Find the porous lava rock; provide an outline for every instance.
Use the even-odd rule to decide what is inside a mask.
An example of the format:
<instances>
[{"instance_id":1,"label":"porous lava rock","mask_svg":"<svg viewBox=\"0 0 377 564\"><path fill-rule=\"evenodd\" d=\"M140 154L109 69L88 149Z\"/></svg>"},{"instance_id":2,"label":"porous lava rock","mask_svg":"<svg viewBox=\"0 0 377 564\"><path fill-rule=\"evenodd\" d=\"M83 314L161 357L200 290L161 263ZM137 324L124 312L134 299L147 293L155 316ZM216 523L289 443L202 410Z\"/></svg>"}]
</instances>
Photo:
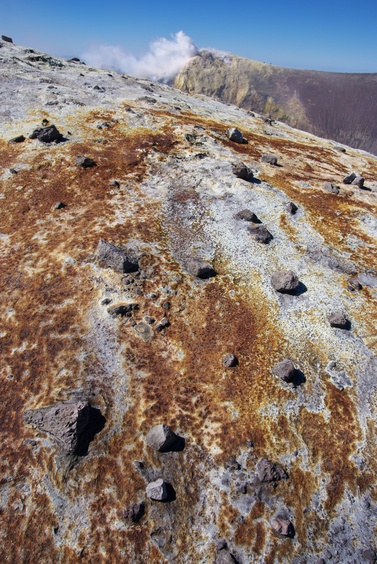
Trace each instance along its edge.
<instances>
[{"instance_id":1,"label":"porous lava rock","mask_svg":"<svg viewBox=\"0 0 377 564\"><path fill-rule=\"evenodd\" d=\"M131 249L127 249L115 245L102 239L98 242L97 251L97 255L100 266L110 268L117 272L124 273L128 273L137 272L139 269L139 264L135 252Z\"/></svg>"},{"instance_id":2,"label":"porous lava rock","mask_svg":"<svg viewBox=\"0 0 377 564\"><path fill-rule=\"evenodd\" d=\"M104 427L105 420L99 409L91 406L87 401L73 401L59 402L47 407L43 407L25 411L23 416L24 422L52 436L61 452L65 454L83 456L87 454L89 444L97 433Z\"/></svg>"},{"instance_id":3,"label":"porous lava rock","mask_svg":"<svg viewBox=\"0 0 377 564\"><path fill-rule=\"evenodd\" d=\"M168 452L177 442L179 438L171 429L168 425L164 424L160 424L153 427L148 433L145 440L148 446L159 452Z\"/></svg>"},{"instance_id":4,"label":"porous lava rock","mask_svg":"<svg viewBox=\"0 0 377 564\"><path fill-rule=\"evenodd\" d=\"M291 270L286 271L282 271L273 273L271 277L271 282L272 286L277 292L284 293L294 293L298 288L300 284L299 280L296 274Z\"/></svg>"}]
</instances>

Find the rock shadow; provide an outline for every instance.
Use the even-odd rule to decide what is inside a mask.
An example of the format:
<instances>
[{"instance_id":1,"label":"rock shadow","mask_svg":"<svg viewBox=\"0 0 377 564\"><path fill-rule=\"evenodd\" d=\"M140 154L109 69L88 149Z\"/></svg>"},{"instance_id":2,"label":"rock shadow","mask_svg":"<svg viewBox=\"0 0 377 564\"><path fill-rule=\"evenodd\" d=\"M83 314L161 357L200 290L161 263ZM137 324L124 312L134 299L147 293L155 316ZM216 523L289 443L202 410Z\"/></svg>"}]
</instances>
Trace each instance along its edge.
<instances>
[{"instance_id":1,"label":"rock shadow","mask_svg":"<svg viewBox=\"0 0 377 564\"><path fill-rule=\"evenodd\" d=\"M166 486L167 495L165 499L161 500L161 503L169 503L176 500L176 492L174 488L171 484L167 483Z\"/></svg>"},{"instance_id":2,"label":"rock shadow","mask_svg":"<svg viewBox=\"0 0 377 564\"><path fill-rule=\"evenodd\" d=\"M293 376L290 381L290 384L291 382L294 388L298 387L306 382L306 378L304 374L301 370L297 369L296 368Z\"/></svg>"},{"instance_id":3,"label":"rock shadow","mask_svg":"<svg viewBox=\"0 0 377 564\"><path fill-rule=\"evenodd\" d=\"M159 453L160 452L162 453L173 452L180 452L184 450L186 441L184 437L178 436L176 441L172 445L165 449L160 449Z\"/></svg>"},{"instance_id":4,"label":"rock shadow","mask_svg":"<svg viewBox=\"0 0 377 564\"><path fill-rule=\"evenodd\" d=\"M77 423L77 443L74 451L74 455L79 456L86 456L88 453L89 445L94 438L96 434L103 430L106 420L99 409L92 406L88 406L88 411L86 415L87 420L84 424L83 428L80 429L82 423L79 416Z\"/></svg>"}]
</instances>

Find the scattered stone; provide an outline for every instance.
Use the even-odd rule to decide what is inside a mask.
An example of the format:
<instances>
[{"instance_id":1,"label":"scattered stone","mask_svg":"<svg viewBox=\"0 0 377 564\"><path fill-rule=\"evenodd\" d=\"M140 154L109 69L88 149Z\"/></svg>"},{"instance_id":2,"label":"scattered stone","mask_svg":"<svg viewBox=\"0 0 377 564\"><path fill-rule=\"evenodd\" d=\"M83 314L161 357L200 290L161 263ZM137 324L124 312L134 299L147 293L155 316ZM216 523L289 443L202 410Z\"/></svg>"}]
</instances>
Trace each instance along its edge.
<instances>
[{"instance_id":1,"label":"scattered stone","mask_svg":"<svg viewBox=\"0 0 377 564\"><path fill-rule=\"evenodd\" d=\"M362 288L362 286L359 281L357 277L351 277L353 278L349 278L348 283L347 289L350 291L354 292L355 291L360 291Z\"/></svg>"},{"instance_id":2,"label":"scattered stone","mask_svg":"<svg viewBox=\"0 0 377 564\"><path fill-rule=\"evenodd\" d=\"M125 510L123 515L126 520L130 520L134 523L138 523L144 515L145 513L145 503L143 502L139 502L141 503L136 503L132 504L129 508Z\"/></svg>"},{"instance_id":3,"label":"scattered stone","mask_svg":"<svg viewBox=\"0 0 377 564\"><path fill-rule=\"evenodd\" d=\"M148 484L146 490L146 494L149 499L156 501L165 501L168 497L167 483L160 478L155 481Z\"/></svg>"},{"instance_id":4,"label":"scattered stone","mask_svg":"<svg viewBox=\"0 0 377 564\"><path fill-rule=\"evenodd\" d=\"M115 318L116 317L120 316L121 317L127 316L133 311L135 311L139 309L139 305L136 303L132 303L128 304L122 304L114 305L108 308L107 311L110 316Z\"/></svg>"},{"instance_id":5,"label":"scattered stone","mask_svg":"<svg viewBox=\"0 0 377 564\"><path fill-rule=\"evenodd\" d=\"M236 219L250 222L258 224L262 223L261 222L255 213L247 209L244 209L237 213L235 216Z\"/></svg>"},{"instance_id":6,"label":"scattered stone","mask_svg":"<svg viewBox=\"0 0 377 564\"><path fill-rule=\"evenodd\" d=\"M163 318L162 318L160 322L156 325L155 330L159 332L160 332L164 329L170 326L170 321L165 317Z\"/></svg>"},{"instance_id":7,"label":"scattered stone","mask_svg":"<svg viewBox=\"0 0 377 564\"><path fill-rule=\"evenodd\" d=\"M339 194L340 190L339 186L336 185L330 182L326 182L323 186L323 189L326 191L330 193Z\"/></svg>"},{"instance_id":8,"label":"scattered stone","mask_svg":"<svg viewBox=\"0 0 377 564\"><path fill-rule=\"evenodd\" d=\"M356 185L357 186L361 189L365 188L364 187L364 183L365 181L364 177L360 176L356 176L351 183L352 185Z\"/></svg>"},{"instance_id":9,"label":"scattered stone","mask_svg":"<svg viewBox=\"0 0 377 564\"><path fill-rule=\"evenodd\" d=\"M356 174L354 173L352 173L348 175L343 179L343 183L348 185L352 184L353 180L356 178Z\"/></svg>"},{"instance_id":10,"label":"scattered stone","mask_svg":"<svg viewBox=\"0 0 377 564\"><path fill-rule=\"evenodd\" d=\"M159 424L152 428L148 433L145 440L148 445L149 446L159 452L168 452L177 442L179 438L170 428L167 424Z\"/></svg>"},{"instance_id":11,"label":"scattered stone","mask_svg":"<svg viewBox=\"0 0 377 564\"><path fill-rule=\"evenodd\" d=\"M207 279L216 275L216 272L210 264L199 258L189 258L185 263L185 268L191 275L201 279Z\"/></svg>"},{"instance_id":12,"label":"scattered stone","mask_svg":"<svg viewBox=\"0 0 377 564\"><path fill-rule=\"evenodd\" d=\"M1 36L2 41L6 42L13 43L13 42L12 38L4 35Z\"/></svg>"},{"instance_id":13,"label":"scattered stone","mask_svg":"<svg viewBox=\"0 0 377 564\"><path fill-rule=\"evenodd\" d=\"M155 318L149 316L145 316L144 318L147 324L148 323L150 325L154 324L156 320L155 319Z\"/></svg>"},{"instance_id":14,"label":"scattered stone","mask_svg":"<svg viewBox=\"0 0 377 564\"><path fill-rule=\"evenodd\" d=\"M50 435L56 440L61 451L67 454L82 456L87 455L89 444L97 433L104 428L105 419L102 415L99 409L91 406L85 401L67 401L57 403L50 406L26 411L23 417L25 422Z\"/></svg>"},{"instance_id":15,"label":"scattered stone","mask_svg":"<svg viewBox=\"0 0 377 564\"><path fill-rule=\"evenodd\" d=\"M292 538L294 537L295 533L293 524L289 520L281 518L278 517L272 521L271 526L274 531L281 535Z\"/></svg>"},{"instance_id":16,"label":"scattered stone","mask_svg":"<svg viewBox=\"0 0 377 564\"><path fill-rule=\"evenodd\" d=\"M166 310L166 311L170 310L171 306L170 302L168 301L166 301L162 304L162 308Z\"/></svg>"},{"instance_id":17,"label":"scattered stone","mask_svg":"<svg viewBox=\"0 0 377 564\"><path fill-rule=\"evenodd\" d=\"M282 380L287 383L291 382L295 379L297 372L294 364L292 360L287 358L275 365L272 370L273 374L280 378Z\"/></svg>"},{"instance_id":18,"label":"scattered stone","mask_svg":"<svg viewBox=\"0 0 377 564\"><path fill-rule=\"evenodd\" d=\"M228 128L226 132L226 134L229 140L234 142L236 143L243 144L247 143L247 141L243 136L242 132L236 128L232 127L234 128Z\"/></svg>"},{"instance_id":19,"label":"scattered stone","mask_svg":"<svg viewBox=\"0 0 377 564\"><path fill-rule=\"evenodd\" d=\"M288 202L285 206L286 210L292 215L295 215L298 210L298 207L292 202Z\"/></svg>"},{"instance_id":20,"label":"scattered stone","mask_svg":"<svg viewBox=\"0 0 377 564\"><path fill-rule=\"evenodd\" d=\"M23 135L19 135L9 140L8 143L13 143L15 144L24 142L26 139Z\"/></svg>"},{"instance_id":21,"label":"scattered stone","mask_svg":"<svg viewBox=\"0 0 377 564\"><path fill-rule=\"evenodd\" d=\"M66 206L66 204L60 201L59 201L55 204L54 208L55 210L59 210L65 208Z\"/></svg>"},{"instance_id":22,"label":"scattered stone","mask_svg":"<svg viewBox=\"0 0 377 564\"><path fill-rule=\"evenodd\" d=\"M296 291L300 284L299 280L296 274L291 270L287 271L282 271L273 273L271 277L271 284L275 290L281 293L293 293Z\"/></svg>"},{"instance_id":23,"label":"scattered stone","mask_svg":"<svg viewBox=\"0 0 377 564\"><path fill-rule=\"evenodd\" d=\"M69 59L68 58L68 62L76 62L81 63L81 60L77 57L73 57Z\"/></svg>"},{"instance_id":24,"label":"scattered stone","mask_svg":"<svg viewBox=\"0 0 377 564\"><path fill-rule=\"evenodd\" d=\"M249 181L253 179L253 171L242 162L232 166L232 170L234 175L238 178L242 179L246 181Z\"/></svg>"},{"instance_id":25,"label":"scattered stone","mask_svg":"<svg viewBox=\"0 0 377 564\"><path fill-rule=\"evenodd\" d=\"M346 153L346 149L343 147L339 146L335 146L334 149L334 150L344 153Z\"/></svg>"},{"instance_id":26,"label":"scattered stone","mask_svg":"<svg viewBox=\"0 0 377 564\"><path fill-rule=\"evenodd\" d=\"M342 312L335 312L327 316L327 318L331 326L336 328L345 329L349 329L350 327L350 322L347 318L346 315Z\"/></svg>"},{"instance_id":27,"label":"scattered stone","mask_svg":"<svg viewBox=\"0 0 377 564\"><path fill-rule=\"evenodd\" d=\"M137 322L132 322L131 324L134 328L136 333L143 341L148 342L152 340L153 336L153 331L149 324L148 324L144 322L135 323Z\"/></svg>"},{"instance_id":28,"label":"scattered stone","mask_svg":"<svg viewBox=\"0 0 377 564\"><path fill-rule=\"evenodd\" d=\"M263 458L256 464L256 469L259 480L264 483L274 482L288 479L288 475L284 469L278 464L270 461L264 458Z\"/></svg>"},{"instance_id":29,"label":"scattered stone","mask_svg":"<svg viewBox=\"0 0 377 564\"><path fill-rule=\"evenodd\" d=\"M233 367L238 365L238 360L236 356L230 353L223 357L222 362L223 366L228 368L229 367Z\"/></svg>"},{"instance_id":30,"label":"scattered stone","mask_svg":"<svg viewBox=\"0 0 377 564\"><path fill-rule=\"evenodd\" d=\"M120 187L120 183L116 180L112 180L109 182L109 186L113 187L118 188Z\"/></svg>"},{"instance_id":31,"label":"scattered stone","mask_svg":"<svg viewBox=\"0 0 377 564\"><path fill-rule=\"evenodd\" d=\"M97 254L100 266L111 268L118 272L125 273L136 272L139 268L138 260L133 250L120 247L114 245L101 239L98 244L97 250Z\"/></svg>"},{"instance_id":32,"label":"scattered stone","mask_svg":"<svg viewBox=\"0 0 377 564\"><path fill-rule=\"evenodd\" d=\"M275 166L278 164L278 160L276 156L268 154L263 154L260 159L261 161Z\"/></svg>"},{"instance_id":33,"label":"scattered stone","mask_svg":"<svg viewBox=\"0 0 377 564\"><path fill-rule=\"evenodd\" d=\"M12 168L9 169L9 170L11 174L18 174L18 171L16 169Z\"/></svg>"},{"instance_id":34,"label":"scattered stone","mask_svg":"<svg viewBox=\"0 0 377 564\"><path fill-rule=\"evenodd\" d=\"M88 157L82 156L76 156L74 161L76 166L79 166L85 169L88 168L96 166L96 164L94 160Z\"/></svg>"},{"instance_id":35,"label":"scattered stone","mask_svg":"<svg viewBox=\"0 0 377 564\"><path fill-rule=\"evenodd\" d=\"M55 125L49 125L51 126L42 127L35 129L29 137L31 139L37 139L41 142L48 143L56 142L60 142L63 140L63 136L58 130Z\"/></svg>"},{"instance_id":36,"label":"scattered stone","mask_svg":"<svg viewBox=\"0 0 377 564\"><path fill-rule=\"evenodd\" d=\"M247 228L250 235L251 234L256 240L257 241L262 243L267 244L273 239L273 236L264 225L251 225Z\"/></svg>"}]
</instances>

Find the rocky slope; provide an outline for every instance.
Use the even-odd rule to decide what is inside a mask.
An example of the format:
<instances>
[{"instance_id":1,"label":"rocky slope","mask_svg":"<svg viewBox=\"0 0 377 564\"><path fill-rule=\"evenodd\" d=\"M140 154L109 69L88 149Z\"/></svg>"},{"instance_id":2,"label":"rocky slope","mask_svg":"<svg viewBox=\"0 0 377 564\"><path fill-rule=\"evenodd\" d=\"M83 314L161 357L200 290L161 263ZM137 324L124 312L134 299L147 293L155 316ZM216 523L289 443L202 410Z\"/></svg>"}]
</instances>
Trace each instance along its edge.
<instances>
[{"instance_id":1,"label":"rocky slope","mask_svg":"<svg viewBox=\"0 0 377 564\"><path fill-rule=\"evenodd\" d=\"M377 73L371 74L334 73L283 68L238 57L233 55L219 56L207 51L203 51L185 66L175 79L175 86L186 92L204 94L241 107L264 114L268 117L281 120L292 126L377 154Z\"/></svg>"},{"instance_id":2,"label":"rocky slope","mask_svg":"<svg viewBox=\"0 0 377 564\"><path fill-rule=\"evenodd\" d=\"M377 159L366 152L339 146L277 122L272 126L240 109L145 81L108 73L3 42L0 47L1 317L1 406L0 521L2 562L100 562L265 563L374 562L376 558L377 475L376 428L377 373L375 320L377 311L376 236ZM279 292L280 272L293 270L291 290ZM247 142L231 142L226 129L238 126ZM352 172L365 178L364 188L341 181Z\"/></svg>"}]
</instances>

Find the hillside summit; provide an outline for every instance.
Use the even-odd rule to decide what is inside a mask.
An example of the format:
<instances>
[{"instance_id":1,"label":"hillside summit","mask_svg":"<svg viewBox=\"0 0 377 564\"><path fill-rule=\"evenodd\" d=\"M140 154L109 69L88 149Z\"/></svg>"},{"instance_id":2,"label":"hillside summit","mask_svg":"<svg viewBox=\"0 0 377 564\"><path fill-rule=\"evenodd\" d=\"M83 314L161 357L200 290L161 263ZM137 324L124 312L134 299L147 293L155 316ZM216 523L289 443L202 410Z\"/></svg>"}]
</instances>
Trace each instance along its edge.
<instances>
[{"instance_id":1,"label":"hillside summit","mask_svg":"<svg viewBox=\"0 0 377 564\"><path fill-rule=\"evenodd\" d=\"M175 86L187 92L207 95L237 106L260 113L268 118L280 120L292 126L357 148L366 150L377 155L377 73L338 73L284 68L231 55L220 55L204 50L188 62L175 79Z\"/></svg>"},{"instance_id":2,"label":"hillside summit","mask_svg":"<svg viewBox=\"0 0 377 564\"><path fill-rule=\"evenodd\" d=\"M377 159L373 155L294 129L279 121L268 123L259 115L202 96L183 93L167 86L89 67L77 60L66 61L3 40L0 44L1 320L1 434L0 505L2 562L97 562L262 563L376 562L377 469L376 434L377 369L375 320L377 311L376 232Z\"/></svg>"}]
</instances>

